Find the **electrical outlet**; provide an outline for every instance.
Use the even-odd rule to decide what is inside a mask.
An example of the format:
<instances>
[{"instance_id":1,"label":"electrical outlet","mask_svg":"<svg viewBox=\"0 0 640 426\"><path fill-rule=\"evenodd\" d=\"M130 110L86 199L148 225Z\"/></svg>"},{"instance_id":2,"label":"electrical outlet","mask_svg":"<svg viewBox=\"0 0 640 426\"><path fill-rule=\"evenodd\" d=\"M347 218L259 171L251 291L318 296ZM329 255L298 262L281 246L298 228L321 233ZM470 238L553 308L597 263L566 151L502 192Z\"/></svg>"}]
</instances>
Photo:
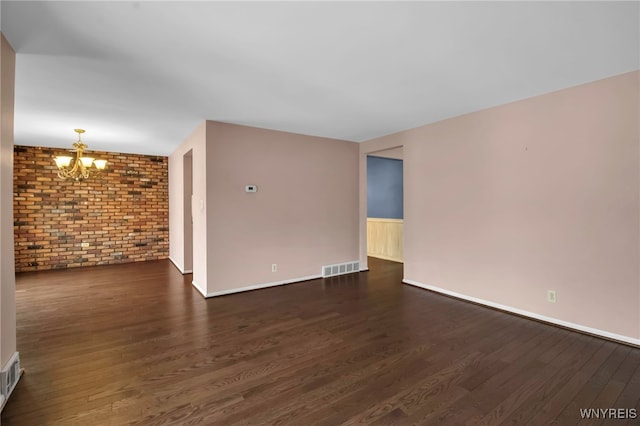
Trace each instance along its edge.
<instances>
[{"instance_id":1,"label":"electrical outlet","mask_svg":"<svg viewBox=\"0 0 640 426\"><path fill-rule=\"evenodd\" d=\"M556 303L557 300L556 291L552 290L548 290L547 295L548 302L552 303Z\"/></svg>"},{"instance_id":2,"label":"electrical outlet","mask_svg":"<svg viewBox=\"0 0 640 426\"><path fill-rule=\"evenodd\" d=\"M87 248L91 245L87 242L82 242L81 245L82 248Z\"/></svg>"},{"instance_id":3,"label":"electrical outlet","mask_svg":"<svg viewBox=\"0 0 640 426\"><path fill-rule=\"evenodd\" d=\"M271 269L272 272L277 272L277 264L272 264Z\"/></svg>"}]
</instances>

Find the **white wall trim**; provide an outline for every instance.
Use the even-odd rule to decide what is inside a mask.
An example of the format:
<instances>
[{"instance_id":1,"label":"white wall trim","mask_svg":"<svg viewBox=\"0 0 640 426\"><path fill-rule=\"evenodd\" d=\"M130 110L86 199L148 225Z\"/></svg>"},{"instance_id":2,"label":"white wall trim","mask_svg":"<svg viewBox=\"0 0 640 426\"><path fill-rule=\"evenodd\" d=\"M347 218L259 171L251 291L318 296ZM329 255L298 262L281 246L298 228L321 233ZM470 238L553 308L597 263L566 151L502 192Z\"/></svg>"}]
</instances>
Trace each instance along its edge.
<instances>
[{"instance_id":1,"label":"white wall trim","mask_svg":"<svg viewBox=\"0 0 640 426\"><path fill-rule=\"evenodd\" d=\"M569 322L523 310L461 294L434 286L423 284L419 282L403 278L402 282L411 285L464 300L487 306L504 311L513 313L545 322L576 330L590 334L638 346L640 346L640 339L613 333Z\"/></svg>"},{"instance_id":2,"label":"white wall trim","mask_svg":"<svg viewBox=\"0 0 640 426\"><path fill-rule=\"evenodd\" d=\"M17 360L19 368L18 374L15 382L10 390L9 394L5 396L0 392L0 412L3 410L5 406L12 394L21 378L24 371L20 364L19 356L19 352L15 351L11 356L4 366L2 367L2 371L4 372L9 369L12 365Z\"/></svg>"},{"instance_id":3,"label":"white wall trim","mask_svg":"<svg viewBox=\"0 0 640 426\"><path fill-rule=\"evenodd\" d=\"M173 264L183 275L192 273L192 270L185 270L170 256L168 256L168 258Z\"/></svg>"},{"instance_id":4,"label":"white wall trim","mask_svg":"<svg viewBox=\"0 0 640 426\"><path fill-rule=\"evenodd\" d=\"M206 292L204 291L196 281L192 281L192 285L202 294L202 296L206 298L207 296Z\"/></svg>"},{"instance_id":5,"label":"white wall trim","mask_svg":"<svg viewBox=\"0 0 640 426\"><path fill-rule=\"evenodd\" d=\"M237 288L225 290L218 291L207 293L205 297L213 297L236 293L271 287L288 284L311 280L321 278L323 277L320 275L312 275L310 276L302 277L279 281L260 284Z\"/></svg>"}]
</instances>

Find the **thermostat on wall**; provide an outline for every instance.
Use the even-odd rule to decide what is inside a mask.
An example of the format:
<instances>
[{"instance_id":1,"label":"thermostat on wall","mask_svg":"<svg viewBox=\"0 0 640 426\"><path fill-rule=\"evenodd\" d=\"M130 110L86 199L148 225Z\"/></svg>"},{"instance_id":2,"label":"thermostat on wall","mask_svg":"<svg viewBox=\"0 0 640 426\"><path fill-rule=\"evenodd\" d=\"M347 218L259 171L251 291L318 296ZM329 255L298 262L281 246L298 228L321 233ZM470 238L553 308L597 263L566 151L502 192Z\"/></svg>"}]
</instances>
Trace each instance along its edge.
<instances>
[{"instance_id":1,"label":"thermostat on wall","mask_svg":"<svg viewBox=\"0 0 640 426\"><path fill-rule=\"evenodd\" d=\"M245 192L249 193L253 193L257 192L257 186L255 185L247 185L245 188Z\"/></svg>"}]
</instances>

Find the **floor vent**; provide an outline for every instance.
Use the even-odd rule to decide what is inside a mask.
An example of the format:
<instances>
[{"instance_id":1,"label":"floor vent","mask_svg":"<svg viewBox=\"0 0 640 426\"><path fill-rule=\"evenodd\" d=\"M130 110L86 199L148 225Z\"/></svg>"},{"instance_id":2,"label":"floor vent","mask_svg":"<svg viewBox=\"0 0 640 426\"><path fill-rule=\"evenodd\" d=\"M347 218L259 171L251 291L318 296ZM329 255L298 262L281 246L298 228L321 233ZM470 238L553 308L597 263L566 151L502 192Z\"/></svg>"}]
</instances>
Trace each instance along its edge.
<instances>
[{"instance_id":1,"label":"floor vent","mask_svg":"<svg viewBox=\"0 0 640 426\"><path fill-rule=\"evenodd\" d=\"M20 377L20 362L19 355L16 351L7 363L7 367L0 372L0 376L1 392L5 401L9 396L14 389Z\"/></svg>"},{"instance_id":2,"label":"floor vent","mask_svg":"<svg viewBox=\"0 0 640 426\"><path fill-rule=\"evenodd\" d=\"M355 262L350 262L339 264L330 265L326 265L322 267L322 277L328 277L346 274L357 272L359 272L359 261L353 261Z\"/></svg>"}]
</instances>

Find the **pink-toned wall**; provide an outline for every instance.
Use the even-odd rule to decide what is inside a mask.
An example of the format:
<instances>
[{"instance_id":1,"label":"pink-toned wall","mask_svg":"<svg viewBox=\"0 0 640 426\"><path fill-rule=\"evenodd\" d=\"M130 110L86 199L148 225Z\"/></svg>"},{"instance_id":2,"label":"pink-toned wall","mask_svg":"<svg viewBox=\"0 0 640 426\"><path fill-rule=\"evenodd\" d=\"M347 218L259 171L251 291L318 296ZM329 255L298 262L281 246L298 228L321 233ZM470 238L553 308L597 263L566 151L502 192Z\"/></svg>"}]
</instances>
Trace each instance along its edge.
<instances>
[{"instance_id":1,"label":"pink-toned wall","mask_svg":"<svg viewBox=\"0 0 640 426\"><path fill-rule=\"evenodd\" d=\"M4 36L0 33L1 44L0 59L0 178L0 334L0 368L4 367L16 350L16 321L15 288L13 218L13 146L15 67L15 53Z\"/></svg>"},{"instance_id":2,"label":"pink-toned wall","mask_svg":"<svg viewBox=\"0 0 640 426\"><path fill-rule=\"evenodd\" d=\"M180 267L183 236L176 235L181 230L180 201L183 175L180 164L183 154L193 147L201 152L193 151L194 209L194 252L193 265L195 286L204 294L210 296L261 286L319 276L323 265L358 260L358 147L356 143L209 121L204 131L202 127L169 158L170 200L170 251L172 259ZM258 185L257 193L245 193L245 185ZM199 211L199 199L204 200L205 210ZM196 158L206 159L206 164L196 164ZM277 271L272 273L272 264L277 264ZM205 183L205 188L198 189L197 185ZM203 133L207 143L202 143ZM202 214L202 223L197 217Z\"/></svg>"},{"instance_id":3,"label":"pink-toned wall","mask_svg":"<svg viewBox=\"0 0 640 426\"><path fill-rule=\"evenodd\" d=\"M640 285L639 86L640 72L636 71L402 132L361 144L361 165L367 152L398 146L404 146L405 223L404 260L405 280L420 285L433 286L445 291L567 323L640 344ZM361 223L364 219L361 205L366 204L366 184L360 172ZM547 290L557 291L557 303L547 303Z\"/></svg>"},{"instance_id":4,"label":"pink-toned wall","mask_svg":"<svg viewBox=\"0 0 640 426\"><path fill-rule=\"evenodd\" d=\"M207 148L211 150L208 165L207 185L215 196L209 206L208 222L211 232L209 266L218 272L208 286L208 292L319 275L323 265L352 261L358 259L358 147L356 143L214 122L207 122ZM245 193L244 189L250 183L258 186L258 193ZM272 264L278 264L278 272L271 272Z\"/></svg>"}]
</instances>

